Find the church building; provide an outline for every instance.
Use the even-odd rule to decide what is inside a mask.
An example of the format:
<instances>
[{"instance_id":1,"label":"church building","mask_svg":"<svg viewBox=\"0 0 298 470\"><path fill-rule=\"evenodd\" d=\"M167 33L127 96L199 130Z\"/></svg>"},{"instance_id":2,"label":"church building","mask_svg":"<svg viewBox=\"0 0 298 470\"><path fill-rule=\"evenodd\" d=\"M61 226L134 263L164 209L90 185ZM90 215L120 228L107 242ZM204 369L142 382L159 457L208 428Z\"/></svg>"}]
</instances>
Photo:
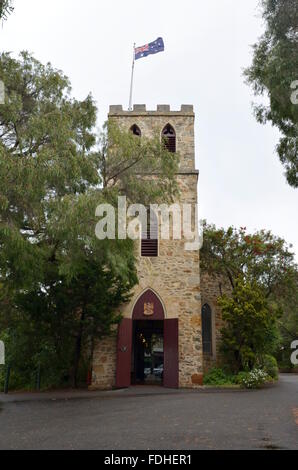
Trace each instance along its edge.
<instances>
[{"instance_id":1,"label":"church building","mask_svg":"<svg viewBox=\"0 0 298 470\"><path fill-rule=\"evenodd\" d=\"M130 387L135 384L157 384L171 388L193 388L203 384L203 373L216 359L221 323L221 315L216 303L219 293L216 283L206 275L200 277L200 251L185 251L186 240L149 240L145 237L136 243L139 284L135 287L130 302L122 306L123 319L113 334L101 340L96 344L94 352L91 389L105 389ZM109 118L115 121L119 126L132 132L139 137L152 137L157 130L164 139L169 151L179 153L180 159L179 169L176 176L180 191L178 204L190 204L194 206L197 202L199 172L195 166L195 116L192 105L182 105L180 111L172 111L168 105L158 105L156 111L148 111L145 105L135 105L132 111L126 111L120 106L110 106Z\"/></svg>"}]
</instances>

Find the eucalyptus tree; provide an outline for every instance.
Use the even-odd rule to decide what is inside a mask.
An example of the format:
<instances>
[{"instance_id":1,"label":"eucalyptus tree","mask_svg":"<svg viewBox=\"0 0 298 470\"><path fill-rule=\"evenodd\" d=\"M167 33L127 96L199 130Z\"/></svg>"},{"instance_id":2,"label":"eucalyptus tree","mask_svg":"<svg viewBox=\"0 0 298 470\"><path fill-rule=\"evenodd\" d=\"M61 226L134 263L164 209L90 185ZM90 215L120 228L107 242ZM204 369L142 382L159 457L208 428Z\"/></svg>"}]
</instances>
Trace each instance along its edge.
<instances>
[{"instance_id":1,"label":"eucalyptus tree","mask_svg":"<svg viewBox=\"0 0 298 470\"><path fill-rule=\"evenodd\" d=\"M37 357L41 357L37 350L50 341L52 351L64 350L64 358L69 357L69 344L72 337L71 371L74 384L77 376L83 343L88 338L96 338L109 333L110 329L119 319L117 307L128 298L132 287L137 281L133 242L129 240L98 240L95 235L96 208L99 204L111 203L117 211L118 196L126 195L129 202L147 203L171 198L177 191L175 178L179 156L168 153L159 139L138 139L128 131L118 129L111 123L105 126L99 140L96 131L97 110L91 94L81 101L72 98L69 78L49 64L43 65L26 52L22 52L17 60L7 53L0 56L0 77L5 85L5 104L0 106L0 281L2 287L0 322L9 327L7 315L11 317L11 324L30 325L25 331L35 331L35 337L40 339L40 344L34 340L34 334L28 338L28 352L31 344ZM158 173L158 177L150 181L142 181L141 176L153 169Z\"/></svg>"}]
</instances>

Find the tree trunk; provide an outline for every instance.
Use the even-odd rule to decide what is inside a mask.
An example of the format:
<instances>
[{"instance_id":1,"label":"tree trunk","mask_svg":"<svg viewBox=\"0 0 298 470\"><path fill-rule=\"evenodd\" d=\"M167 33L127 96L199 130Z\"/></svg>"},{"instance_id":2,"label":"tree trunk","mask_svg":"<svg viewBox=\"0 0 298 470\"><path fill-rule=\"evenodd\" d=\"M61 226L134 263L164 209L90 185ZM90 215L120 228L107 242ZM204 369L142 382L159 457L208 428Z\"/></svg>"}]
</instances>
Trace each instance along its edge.
<instances>
[{"instance_id":1,"label":"tree trunk","mask_svg":"<svg viewBox=\"0 0 298 470\"><path fill-rule=\"evenodd\" d=\"M74 354L74 359L72 377L72 385L75 389L78 386L77 379L78 372L81 353L82 340L83 332L83 324L85 317L85 310L83 309L80 316L79 330L76 338Z\"/></svg>"}]
</instances>

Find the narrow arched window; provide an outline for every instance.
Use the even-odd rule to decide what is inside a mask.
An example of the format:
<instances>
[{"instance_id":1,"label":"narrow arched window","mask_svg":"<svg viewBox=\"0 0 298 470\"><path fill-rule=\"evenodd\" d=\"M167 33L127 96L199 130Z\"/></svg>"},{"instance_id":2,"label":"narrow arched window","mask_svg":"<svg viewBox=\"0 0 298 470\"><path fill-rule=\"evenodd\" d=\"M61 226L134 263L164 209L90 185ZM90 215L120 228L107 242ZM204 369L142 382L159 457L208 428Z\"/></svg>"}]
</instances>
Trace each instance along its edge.
<instances>
[{"instance_id":1,"label":"narrow arched window","mask_svg":"<svg viewBox=\"0 0 298 470\"><path fill-rule=\"evenodd\" d=\"M147 225L142 227L141 250L141 257L158 257L158 218L153 211L147 210Z\"/></svg>"},{"instance_id":2,"label":"narrow arched window","mask_svg":"<svg viewBox=\"0 0 298 470\"><path fill-rule=\"evenodd\" d=\"M167 124L163 130L162 133L162 137L166 147L169 152L174 153L176 152L176 134L174 128L169 124Z\"/></svg>"},{"instance_id":3,"label":"narrow arched window","mask_svg":"<svg viewBox=\"0 0 298 470\"><path fill-rule=\"evenodd\" d=\"M212 313L211 308L208 304L204 304L202 308L202 333L203 349L203 353L206 354L212 354Z\"/></svg>"},{"instance_id":4,"label":"narrow arched window","mask_svg":"<svg viewBox=\"0 0 298 470\"><path fill-rule=\"evenodd\" d=\"M130 128L130 132L131 131L133 135L140 137L141 137L141 131L139 127L135 124Z\"/></svg>"}]
</instances>

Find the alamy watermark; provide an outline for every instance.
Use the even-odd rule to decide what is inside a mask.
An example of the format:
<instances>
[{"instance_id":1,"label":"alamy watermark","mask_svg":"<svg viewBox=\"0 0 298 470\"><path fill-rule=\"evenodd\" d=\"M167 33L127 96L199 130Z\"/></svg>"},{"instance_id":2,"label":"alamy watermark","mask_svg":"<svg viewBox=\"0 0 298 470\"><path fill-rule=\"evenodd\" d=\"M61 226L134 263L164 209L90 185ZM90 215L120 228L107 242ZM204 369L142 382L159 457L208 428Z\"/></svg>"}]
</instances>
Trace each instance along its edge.
<instances>
[{"instance_id":1,"label":"alamy watermark","mask_svg":"<svg viewBox=\"0 0 298 470\"><path fill-rule=\"evenodd\" d=\"M2 80L0 80L0 105L5 103L5 88L4 84Z\"/></svg>"},{"instance_id":2,"label":"alamy watermark","mask_svg":"<svg viewBox=\"0 0 298 470\"><path fill-rule=\"evenodd\" d=\"M295 350L294 351L291 356L291 363L294 365L298 365L298 340L294 341L293 341L291 345L291 349Z\"/></svg>"},{"instance_id":3,"label":"alamy watermark","mask_svg":"<svg viewBox=\"0 0 298 470\"><path fill-rule=\"evenodd\" d=\"M4 365L5 363L5 346L3 341L0 341L0 365Z\"/></svg>"},{"instance_id":4,"label":"alamy watermark","mask_svg":"<svg viewBox=\"0 0 298 470\"><path fill-rule=\"evenodd\" d=\"M113 240L117 239L124 240L128 238L132 240L137 240L147 238L150 230L150 239L154 240L158 239L163 240L185 240L184 249L187 251L197 251L201 249L203 244L203 230L201 221L198 220L198 204L174 204L170 205L164 204L159 205L153 204L148 208L141 204L134 204L127 206L127 198L124 196L118 198L118 205L117 210L110 204L101 204L96 209L96 216L101 218L97 224L95 231L96 237L100 240L108 239Z\"/></svg>"},{"instance_id":5,"label":"alamy watermark","mask_svg":"<svg viewBox=\"0 0 298 470\"><path fill-rule=\"evenodd\" d=\"M295 105L298 105L298 80L296 80L291 83L291 89L294 90L291 94L291 103Z\"/></svg>"}]
</instances>

